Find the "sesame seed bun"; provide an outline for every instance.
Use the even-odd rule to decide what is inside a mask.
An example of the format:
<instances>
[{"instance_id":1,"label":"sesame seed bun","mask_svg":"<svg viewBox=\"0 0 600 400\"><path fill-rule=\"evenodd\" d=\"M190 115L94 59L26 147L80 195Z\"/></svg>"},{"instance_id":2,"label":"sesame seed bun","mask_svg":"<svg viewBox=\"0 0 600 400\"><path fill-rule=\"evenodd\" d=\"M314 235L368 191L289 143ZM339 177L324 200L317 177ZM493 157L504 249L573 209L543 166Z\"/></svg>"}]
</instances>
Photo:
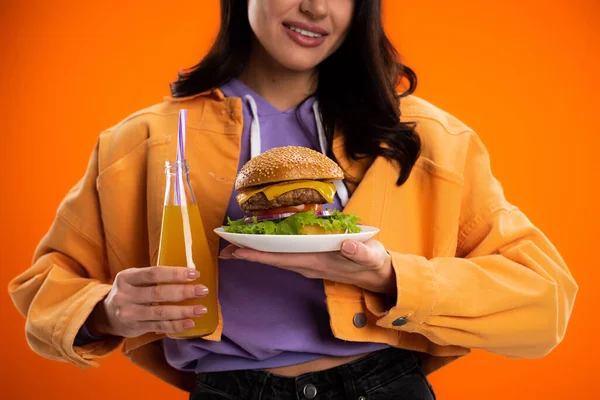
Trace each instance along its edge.
<instances>
[{"instance_id":1,"label":"sesame seed bun","mask_svg":"<svg viewBox=\"0 0 600 400\"><path fill-rule=\"evenodd\" d=\"M262 185L297 180L318 180L327 181L340 180L344 178L343 170L332 160L319 152L305 147L289 146L271 149L253 158L244 165L237 176L234 188L238 191Z\"/></svg>"}]
</instances>

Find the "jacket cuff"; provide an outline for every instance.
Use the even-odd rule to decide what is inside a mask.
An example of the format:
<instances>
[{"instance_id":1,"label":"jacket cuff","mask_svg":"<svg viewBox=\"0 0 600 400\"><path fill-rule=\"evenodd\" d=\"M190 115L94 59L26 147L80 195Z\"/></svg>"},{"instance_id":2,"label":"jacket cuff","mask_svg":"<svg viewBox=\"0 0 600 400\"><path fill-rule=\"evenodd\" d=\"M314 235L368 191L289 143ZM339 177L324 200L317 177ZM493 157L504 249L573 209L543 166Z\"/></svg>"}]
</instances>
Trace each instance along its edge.
<instances>
[{"instance_id":1,"label":"jacket cuff","mask_svg":"<svg viewBox=\"0 0 600 400\"><path fill-rule=\"evenodd\" d=\"M435 306L437 287L433 266L425 257L389 252L396 278L397 290L397 298L393 307L389 308L389 300L387 304L383 295L364 291L366 307L369 311L378 318L375 324L385 328L417 333L421 331L421 325L426 322L431 315Z\"/></svg>"},{"instance_id":2,"label":"jacket cuff","mask_svg":"<svg viewBox=\"0 0 600 400\"><path fill-rule=\"evenodd\" d=\"M74 346L80 347L91 343L104 340L108 337L104 336L96 336L92 334L87 325L87 320L80 329L77 334L74 341Z\"/></svg>"},{"instance_id":3,"label":"jacket cuff","mask_svg":"<svg viewBox=\"0 0 600 400\"><path fill-rule=\"evenodd\" d=\"M124 339L120 337L109 336L101 340L81 346L74 346L76 336L97 304L104 299L111 289L111 285L96 283L92 283L89 287L66 311L64 316L55 329L52 338L55 345L66 359L78 366L83 368L99 365L92 359L104 357L118 349L122 343Z\"/></svg>"}]
</instances>

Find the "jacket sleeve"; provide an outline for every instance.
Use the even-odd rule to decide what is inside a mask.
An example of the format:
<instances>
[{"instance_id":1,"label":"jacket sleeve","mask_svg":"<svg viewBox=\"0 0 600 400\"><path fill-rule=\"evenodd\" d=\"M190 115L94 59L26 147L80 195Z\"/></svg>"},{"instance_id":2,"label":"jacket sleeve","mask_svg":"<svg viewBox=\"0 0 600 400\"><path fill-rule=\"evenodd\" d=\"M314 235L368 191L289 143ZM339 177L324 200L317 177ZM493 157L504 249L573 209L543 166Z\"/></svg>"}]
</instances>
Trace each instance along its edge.
<instances>
[{"instance_id":1,"label":"jacket sleeve","mask_svg":"<svg viewBox=\"0 0 600 400\"><path fill-rule=\"evenodd\" d=\"M117 348L121 342L120 338L113 337L79 346L74 346L75 337L97 303L105 297L111 289L98 193L96 189L96 179L98 175L98 146L90 158L87 171L82 179L69 193L60 205L55 219L49 231L36 249L32 266L9 283L9 292L19 312L26 317L26 337L31 349L46 358L73 363L82 367L98 365L92 359L104 356Z\"/></svg>"},{"instance_id":2,"label":"jacket sleeve","mask_svg":"<svg viewBox=\"0 0 600 400\"><path fill-rule=\"evenodd\" d=\"M386 308L384 300L371 294L367 295L367 307L378 317L377 325L395 330L419 333L438 345L453 345L484 350L513 358L531 358L544 356L560 343L565 333L578 288L564 261L547 237L518 209L505 200L501 185L492 175L487 151L474 133L468 148L464 172L464 188L456 257L443 257L428 259L420 256L390 252L397 282L397 300L391 309Z\"/></svg>"}]
</instances>

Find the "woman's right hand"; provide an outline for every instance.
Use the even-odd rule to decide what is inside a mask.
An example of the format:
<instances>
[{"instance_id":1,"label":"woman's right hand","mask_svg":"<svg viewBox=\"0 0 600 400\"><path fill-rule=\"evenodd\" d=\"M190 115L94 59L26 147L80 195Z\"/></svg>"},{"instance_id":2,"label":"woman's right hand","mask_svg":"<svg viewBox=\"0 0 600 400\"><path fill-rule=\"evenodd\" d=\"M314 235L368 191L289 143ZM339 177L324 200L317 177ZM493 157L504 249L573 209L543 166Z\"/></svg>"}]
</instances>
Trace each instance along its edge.
<instances>
[{"instance_id":1,"label":"woman's right hand","mask_svg":"<svg viewBox=\"0 0 600 400\"><path fill-rule=\"evenodd\" d=\"M200 317L206 313L206 307L197 305L192 306L184 305L166 305L158 303L177 303L189 299L205 297L209 291L205 286L188 284L199 277L199 273L195 270L183 267L147 267L126 269L117 274L111 290L107 297L96 306L86 323L92 334L99 336L110 335L124 337L136 337L149 332L164 333L173 333L185 331L193 327L194 323L190 318Z\"/></svg>"}]
</instances>

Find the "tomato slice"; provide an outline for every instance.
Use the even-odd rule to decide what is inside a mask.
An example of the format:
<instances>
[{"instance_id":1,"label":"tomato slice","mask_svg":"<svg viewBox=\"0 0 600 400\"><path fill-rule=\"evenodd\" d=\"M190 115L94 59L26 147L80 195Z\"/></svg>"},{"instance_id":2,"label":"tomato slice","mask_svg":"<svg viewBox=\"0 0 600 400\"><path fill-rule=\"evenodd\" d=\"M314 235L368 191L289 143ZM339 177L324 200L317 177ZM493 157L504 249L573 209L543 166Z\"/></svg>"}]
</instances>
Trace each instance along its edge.
<instances>
[{"instance_id":1,"label":"tomato slice","mask_svg":"<svg viewBox=\"0 0 600 400\"><path fill-rule=\"evenodd\" d=\"M322 204L303 204L296 206L284 206L266 210L257 211L253 211L252 214L254 216L259 216L276 214L293 213L304 212L311 211L318 212L322 211Z\"/></svg>"}]
</instances>

